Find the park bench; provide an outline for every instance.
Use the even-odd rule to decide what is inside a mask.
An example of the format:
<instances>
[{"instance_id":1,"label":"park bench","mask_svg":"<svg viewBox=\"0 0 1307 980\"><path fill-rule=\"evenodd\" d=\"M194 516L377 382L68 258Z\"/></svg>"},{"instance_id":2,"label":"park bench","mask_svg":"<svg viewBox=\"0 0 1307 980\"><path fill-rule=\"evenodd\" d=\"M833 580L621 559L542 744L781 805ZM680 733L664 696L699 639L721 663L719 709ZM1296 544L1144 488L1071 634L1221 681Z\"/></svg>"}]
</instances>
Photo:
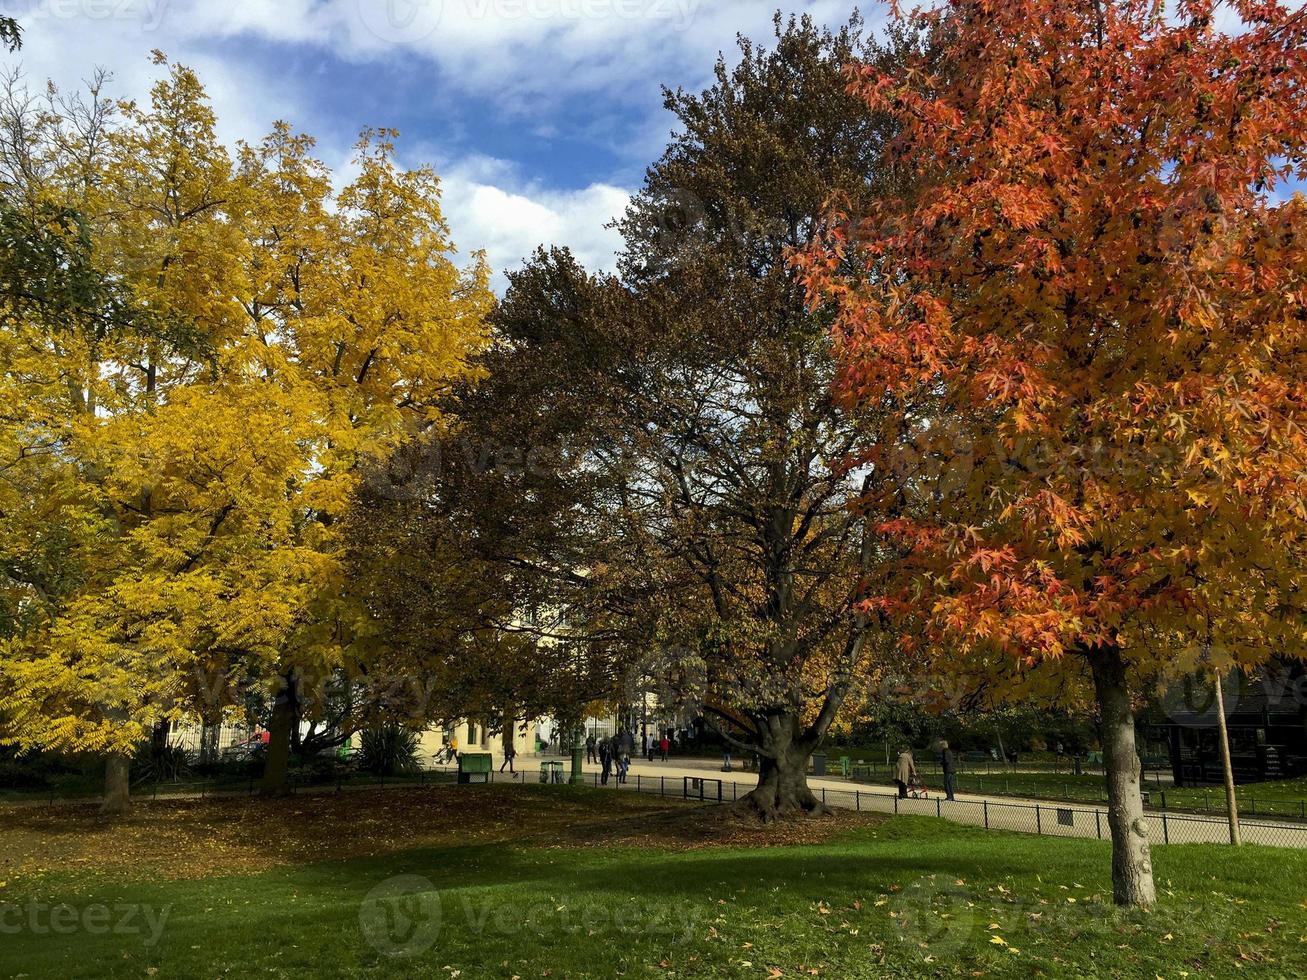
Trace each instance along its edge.
<instances>
[{"instance_id":1,"label":"park bench","mask_svg":"<svg viewBox=\"0 0 1307 980\"><path fill-rule=\"evenodd\" d=\"M469 784L475 781L484 782L489 782L493 766L493 760L490 753L461 753L458 758L458 784ZM480 780L474 780L473 776L479 776Z\"/></svg>"}]
</instances>

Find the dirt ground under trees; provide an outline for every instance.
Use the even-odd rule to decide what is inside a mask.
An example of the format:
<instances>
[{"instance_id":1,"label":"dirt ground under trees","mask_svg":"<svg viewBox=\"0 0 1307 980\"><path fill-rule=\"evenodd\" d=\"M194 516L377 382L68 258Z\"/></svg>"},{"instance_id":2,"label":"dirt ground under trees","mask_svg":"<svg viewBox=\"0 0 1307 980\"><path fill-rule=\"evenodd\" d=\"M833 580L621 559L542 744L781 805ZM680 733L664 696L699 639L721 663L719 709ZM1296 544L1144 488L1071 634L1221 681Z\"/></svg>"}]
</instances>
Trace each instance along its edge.
<instances>
[{"instance_id":1,"label":"dirt ground under trees","mask_svg":"<svg viewBox=\"0 0 1307 980\"><path fill-rule=\"evenodd\" d=\"M11 885L61 871L122 877L190 879L231 874L247 874L309 862L372 856L424 847L463 846L508 841L543 847L612 846L662 847L679 850L723 846L781 846L821 842L842 831L875 822L877 817L843 812L833 817L766 826L732 815L726 807L701 807L665 799L638 795L509 786L440 787L294 796L270 800L254 798L140 802L125 819L104 820L92 806L0 807L0 881Z\"/></svg>"}]
</instances>

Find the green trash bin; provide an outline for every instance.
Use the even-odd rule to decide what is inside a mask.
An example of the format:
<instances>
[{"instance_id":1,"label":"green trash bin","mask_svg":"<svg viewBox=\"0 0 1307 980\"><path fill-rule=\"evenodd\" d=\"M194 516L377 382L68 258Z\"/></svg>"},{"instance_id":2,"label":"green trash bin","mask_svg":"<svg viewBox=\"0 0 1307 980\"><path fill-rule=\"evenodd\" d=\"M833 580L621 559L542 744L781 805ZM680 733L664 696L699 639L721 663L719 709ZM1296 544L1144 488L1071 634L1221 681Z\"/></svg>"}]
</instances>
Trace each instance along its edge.
<instances>
[{"instance_id":1,"label":"green trash bin","mask_svg":"<svg viewBox=\"0 0 1307 980\"><path fill-rule=\"evenodd\" d=\"M851 759L847 756L842 756L839 760L840 771L842 776L845 778L849 777L851 773Z\"/></svg>"},{"instance_id":2,"label":"green trash bin","mask_svg":"<svg viewBox=\"0 0 1307 980\"><path fill-rule=\"evenodd\" d=\"M468 784L475 781L486 783L490 781L492 769L492 756L488 753L462 753L459 757L459 764L457 782L461 784Z\"/></svg>"}]
</instances>

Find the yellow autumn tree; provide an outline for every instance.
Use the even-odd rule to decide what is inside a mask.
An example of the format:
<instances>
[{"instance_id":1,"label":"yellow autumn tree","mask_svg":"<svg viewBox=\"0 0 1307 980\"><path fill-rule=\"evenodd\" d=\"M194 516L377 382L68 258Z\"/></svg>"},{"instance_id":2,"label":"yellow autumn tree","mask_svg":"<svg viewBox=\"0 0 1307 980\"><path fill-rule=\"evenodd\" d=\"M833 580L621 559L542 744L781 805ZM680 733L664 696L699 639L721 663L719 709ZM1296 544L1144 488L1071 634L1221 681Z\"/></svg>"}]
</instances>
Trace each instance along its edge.
<instances>
[{"instance_id":1,"label":"yellow autumn tree","mask_svg":"<svg viewBox=\"0 0 1307 980\"><path fill-rule=\"evenodd\" d=\"M240 146L234 160L216 137L214 116L195 73L155 57L166 72L146 106L105 100L98 81L81 99L11 97L10 126L22 126L26 149L3 160L5 204L17 232L6 239L3 327L4 394L21 410L3 416L0 498L4 500L6 627L0 645L0 739L18 746L100 754L108 760L107 808L126 807L129 757L152 727L185 714L218 715L236 705L243 684L277 684L270 788L279 784L304 681L355 668L365 616L342 574L338 533L363 464L407 431L433 422L432 402L483 342L483 319L492 302L484 262L455 265L433 173L399 167L391 131L367 132L359 146L357 179L333 197L330 172L312 157L313 142L280 123L258 147ZM78 263L54 263L42 294L26 296L25 257L43 250L76 256ZM39 574L59 557L66 572L52 589Z\"/></svg>"},{"instance_id":2,"label":"yellow autumn tree","mask_svg":"<svg viewBox=\"0 0 1307 980\"><path fill-rule=\"evenodd\" d=\"M274 657L257 665L260 673L278 680L264 790L272 794L284 788L291 739L297 717L318 707L312 700L330 674L351 670L366 645L368 615L345 581L341 527L355 497L364 463L387 456L404 436L438 422L434 406L453 380L468 370L468 356L486 340L485 318L493 303L486 266L478 255L467 270L456 266L439 202L439 181L429 168L405 171L396 166L393 130L365 132L356 149L357 178L337 195L330 213L304 222L296 235L260 231L266 247L263 269L282 269L281 281L267 286L276 301L262 304L264 342L259 356L269 376L282 378L312 404L316 435L309 453L312 463L295 487L299 545L326 559L319 565L312 603ZM281 131L246 161L258 180L282 188L320 186L305 172L307 147L292 145L289 133Z\"/></svg>"}]
</instances>

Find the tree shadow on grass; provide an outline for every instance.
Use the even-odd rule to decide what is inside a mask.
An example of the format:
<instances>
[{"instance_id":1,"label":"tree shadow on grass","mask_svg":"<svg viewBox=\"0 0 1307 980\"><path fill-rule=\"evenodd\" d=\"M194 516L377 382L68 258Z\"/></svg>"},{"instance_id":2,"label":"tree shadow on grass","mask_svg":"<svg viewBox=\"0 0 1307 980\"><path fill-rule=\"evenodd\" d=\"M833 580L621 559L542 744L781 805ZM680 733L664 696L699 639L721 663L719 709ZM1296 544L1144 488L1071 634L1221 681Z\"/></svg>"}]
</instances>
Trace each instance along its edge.
<instances>
[{"instance_id":1,"label":"tree shadow on grass","mask_svg":"<svg viewBox=\"0 0 1307 980\"><path fill-rule=\"evenodd\" d=\"M743 882L782 888L806 881L820 881L822 887L868 893L931 875L966 875L997 880L1013 875L1035 875L1047 869L1047 856L1034 851L1018 855L1004 845L1004 834L985 835L963 828L936 828L935 821L908 822L889 824L873 838L863 834L846 835L827 843L765 848L706 848L684 851L625 846L599 847L541 846L541 839L413 850L364 860L350 860L286 869L287 879L356 894L392 877L415 875L426 878L440 891L467 891L546 885L563 890L632 898L673 898L720 892L721 887ZM1071 865L1107 869L1103 847L1077 848ZM961 849L966 858L959 860L959 841L974 842Z\"/></svg>"}]
</instances>

